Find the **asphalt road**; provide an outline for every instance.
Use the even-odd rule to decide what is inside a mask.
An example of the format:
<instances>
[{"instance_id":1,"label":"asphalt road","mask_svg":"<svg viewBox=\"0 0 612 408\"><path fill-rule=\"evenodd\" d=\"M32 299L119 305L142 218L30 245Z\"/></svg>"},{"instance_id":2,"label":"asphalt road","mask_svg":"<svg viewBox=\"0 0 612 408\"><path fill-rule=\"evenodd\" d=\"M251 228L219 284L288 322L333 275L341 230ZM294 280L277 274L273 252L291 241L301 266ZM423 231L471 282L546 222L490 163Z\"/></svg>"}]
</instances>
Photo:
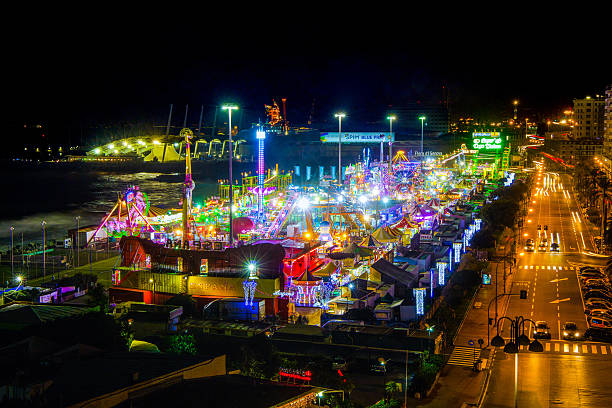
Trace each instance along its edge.
<instances>
[{"instance_id":1,"label":"asphalt road","mask_svg":"<svg viewBox=\"0 0 612 408\"><path fill-rule=\"evenodd\" d=\"M575 322L582 334L587 327L582 297L577 278L577 268L584 265L603 266L607 258L595 254L592 234L574 198L570 176L547 172L542 172L528 208L528 214L519 251L518 262L511 292L518 294L521 289L527 290L527 300L512 295L505 315L511 318L521 316L536 321L545 320L550 328L550 339L540 340L544 347L544 353L530 353L524 346L518 356L518 406L540 407L549 406L578 407L605 406L612 404L612 381L605 371L612 369L612 345L605 343L563 340L563 325L569 321ZM494 360L492 374L484 407L514 407L514 356L505 354L502 349L497 349ZM509 324L505 319L500 324L502 337L509 339ZM535 240L535 252L528 252L523 249L527 238ZM550 251L551 242L557 242L560 247L559 253ZM538 251L539 245L545 237L548 245L545 251ZM528 330L532 338L534 327L530 322ZM491 337L496 333L493 327Z\"/></svg>"}]
</instances>

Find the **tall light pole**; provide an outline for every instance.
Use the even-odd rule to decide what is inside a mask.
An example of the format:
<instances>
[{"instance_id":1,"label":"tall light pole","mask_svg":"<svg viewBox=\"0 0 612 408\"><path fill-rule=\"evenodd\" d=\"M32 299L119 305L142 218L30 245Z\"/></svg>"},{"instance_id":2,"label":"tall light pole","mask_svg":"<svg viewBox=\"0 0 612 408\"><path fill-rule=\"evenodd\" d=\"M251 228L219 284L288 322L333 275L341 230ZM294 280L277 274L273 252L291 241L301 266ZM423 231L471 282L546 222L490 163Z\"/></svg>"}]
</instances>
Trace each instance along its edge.
<instances>
[{"instance_id":1,"label":"tall light pole","mask_svg":"<svg viewBox=\"0 0 612 408\"><path fill-rule=\"evenodd\" d=\"M339 136L338 134L339 139L338 160L338 179L340 186L342 183L342 176L341 145L342 136L341 133L341 125L342 119L347 115L344 113L337 113L334 117L338 118L338 122L339 130L338 129Z\"/></svg>"},{"instance_id":2,"label":"tall light pole","mask_svg":"<svg viewBox=\"0 0 612 408\"><path fill-rule=\"evenodd\" d=\"M233 184L232 161L233 154L232 141L232 124L231 120L232 116L232 110L237 110L238 106L226 105L221 108L228 111L228 118L229 140L229 236L229 248L233 247L233 228L232 224L233 218Z\"/></svg>"},{"instance_id":3,"label":"tall light pole","mask_svg":"<svg viewBox=\"0 0 612 408\"><path fill-rule=\"evenodd\" d=\"M14 246L13 237L14 227L12 226L10 227L11 237L11 279L14 279L14 260L13 262L14 256ZM23 247L22 250L23 252Z\"/></svg>"},{"instance_id":4,"label":"tall light pole","mask_svg":"<svg viewBox=\"0 0 612 408\"><path fill-rule=\"evenodd\" d=\"M519 101L518 100L514 100L513 103L513 118L516 122L518 116L517 113Z\"/></svg>"},{"instance_id":5,"label":"tall light pole","mask_svg":"<svg viewBox=\"0 0 612 408\"><path fill-rule=\"evenodd\" d=\"M392 139L391 141L392 126L393 120L396 120L396 117L393 115L391 115L386 118L389 120L390 126L389 143L388 141L389 147L389 174L392 174Z\"/></svg>"},{"instance_id":6,"label":"tall light pole","mask_svg":"<svg viewBox=\"0 0 612 408\"><path fill-rule=\"evenodd\" d=\"M422 114L419 118L419 119L421 122L421 173L423 170L423 156L424 152L423 151L423 142L424 124L424 120L427 118L423 115Z\"/></svg>"},{"instance_id":7,"label":"tall light pole","mask_svg":"<svg viewBox=\"0 0 612 408\"><path fill-rule=\"evenodd\" d=\"M76 217L76 229L77 227L76 234L76 245L77 257L77 261L76 265L77 267L80 266L80 241L79 222L81 217L79 216Z\"/></svg>"},{"instance_id":8,"label":"tall light pole","mask_svg":"<svg viewBox=\"0 0 612 408\"><path fill-rule=\"evenodd\" d=\"M43 220L41 223L43 234L43 282L45 281L46 273L46 236L45 227L47 223Z\"/></svg>"}]
</instances>

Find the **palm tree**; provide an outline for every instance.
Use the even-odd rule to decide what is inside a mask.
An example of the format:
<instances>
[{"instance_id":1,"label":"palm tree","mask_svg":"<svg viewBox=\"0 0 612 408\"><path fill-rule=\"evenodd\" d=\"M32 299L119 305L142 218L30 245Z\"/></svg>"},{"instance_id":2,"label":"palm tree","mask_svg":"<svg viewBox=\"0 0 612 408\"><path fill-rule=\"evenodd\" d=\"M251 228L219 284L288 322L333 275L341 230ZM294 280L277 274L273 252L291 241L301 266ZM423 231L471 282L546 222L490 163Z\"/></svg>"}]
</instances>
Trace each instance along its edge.
<instances>
[{"instance_id":1,"label":"palm tree","mask_svg":"<svg viewBox=\"0 0 612 408\"><path fill-rule=\"evenodd\" d=\"M384 398L385 404L389 404L394 395L399 392L399 387L398 383L394 381L391 381L386 383L385 388L385 396Z\"/></svg>"},{"instance_id":2,"label":"palm tree","mask_svg":"<svg viewBox=\"0 0 612 408\"><path fill-rule=\"evenodd\" d=\"M602 201L602 214L601 233L602 239L606 240L605 239L607 223L607 210L608 206L612 201L612 191L610 191L610 187L612 187L612 184L605 174L603 177L598 177L598 189L594 195L597 199L601 197ZM603 245L606 242L602 242Z\"/></svg>"}]
</instances>

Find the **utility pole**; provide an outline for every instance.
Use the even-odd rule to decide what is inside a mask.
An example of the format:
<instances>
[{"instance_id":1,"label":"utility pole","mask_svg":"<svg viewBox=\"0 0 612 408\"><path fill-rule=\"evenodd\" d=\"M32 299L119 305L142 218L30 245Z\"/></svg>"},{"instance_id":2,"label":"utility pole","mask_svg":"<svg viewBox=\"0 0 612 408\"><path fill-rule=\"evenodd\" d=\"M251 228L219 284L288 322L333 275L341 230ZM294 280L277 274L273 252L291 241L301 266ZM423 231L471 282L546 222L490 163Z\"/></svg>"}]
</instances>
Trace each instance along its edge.
<instances>
[{"instance_id":1,"label":"utility pole","mask_svg":"<svg viewBox=\"0 0 612 408\"><path fill-rule=\"evenodd\" d=\"M77 226L76 235L76 246L77 258L77 262L76 267L80 266L80 239L79 222L81 217L77 215L76 220L76 228Z\"/></svg>"},{"instance_id":2,"label":"utility pole","mask_svg":"<svg viewBox=\"0 0 612 408\"><path fill-rule=\"evenodd\" d=\"M45 281L46 275L46 236L45 231L46 221L43 220L41 223L43 232L43 282Z\"/></svg>"}]
</instances>

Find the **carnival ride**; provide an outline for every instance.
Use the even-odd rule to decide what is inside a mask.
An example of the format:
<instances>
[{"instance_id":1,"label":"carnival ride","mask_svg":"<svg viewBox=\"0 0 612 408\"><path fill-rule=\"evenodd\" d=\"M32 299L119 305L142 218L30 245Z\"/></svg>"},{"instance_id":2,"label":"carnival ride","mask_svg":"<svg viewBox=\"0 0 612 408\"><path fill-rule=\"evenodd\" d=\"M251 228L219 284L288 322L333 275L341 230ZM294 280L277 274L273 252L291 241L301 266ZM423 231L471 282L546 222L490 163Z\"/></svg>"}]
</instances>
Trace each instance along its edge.
<instances>
[{"instance_id":1,"label":"carnival ride","mask_svg":"<svg viewBox=\"0 0 612 408\"><path fill-rule=\"evenodd\" d=\"M92 240L94 240L101 229L105 228L108 236L118 237L126 235L133 236L138 236L146 232L153 232L155 231L148 217L158 217L163 211L159 209L152 209L150 205L149 200L145 193L141 192L136 185L127 189L122 195L118 195L117 201L111 210L106 216L85 245L88 246Z\"/></svg>"}]
</instances>

